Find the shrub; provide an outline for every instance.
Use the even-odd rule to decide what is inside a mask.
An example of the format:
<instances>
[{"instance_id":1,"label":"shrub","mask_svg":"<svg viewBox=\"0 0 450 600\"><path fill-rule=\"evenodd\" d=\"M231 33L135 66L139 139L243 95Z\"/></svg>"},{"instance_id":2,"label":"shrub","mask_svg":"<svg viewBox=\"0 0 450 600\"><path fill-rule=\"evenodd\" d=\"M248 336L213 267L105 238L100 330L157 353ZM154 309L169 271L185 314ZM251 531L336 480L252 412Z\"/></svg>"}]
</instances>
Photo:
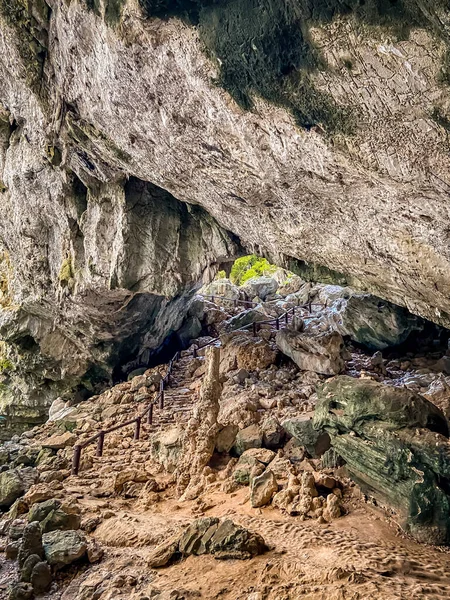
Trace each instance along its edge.
<instances>
[{"instance_id":1,"label":"shrub","mask_svg":"<svg viewBox=\"0 0 450 600\"><path fill-rule=\"evenodd\" d=\"M270 276L276 271L277 267L268 262L265 258L261 258L248 270L244 274L242 278L242 284L254 277L266 276Z\"/></svg>"},{"instance_id":2,"label":"shrub","mask_svg":"<svg viewBox=\"0 0 450 600\"><path fill-rule=\"evenodd\" d=\"M13 363L8 359L6 358L0 358L0 372L13 369L14 367Z\"/></svg>"},{"instance_id":3,"label":"shrub","mask_svg":"<svg viewBox=\"0 0 450 600\"><path fill-rule=\"evenodd\" d=\"M252 254L240 258L235 261L231 270L230 277L231 282L236 285L241 285L243 275L258 261L258 257L256 255Z\"/></svg>"},{"instance_id":4,"label":"shrub","mask_svg":"<svg viewBox=\"0 0 450 600\"><path fill-rule=\"evenodd\" d=\"M264 275L270 275L274 273L277 267L269 263L266 259L253 254L242 257L236 260L231 270L230 279L233 284L237 285L241 285L249 279L253 277L258 277Z\"/></svg>"}]
</instances>

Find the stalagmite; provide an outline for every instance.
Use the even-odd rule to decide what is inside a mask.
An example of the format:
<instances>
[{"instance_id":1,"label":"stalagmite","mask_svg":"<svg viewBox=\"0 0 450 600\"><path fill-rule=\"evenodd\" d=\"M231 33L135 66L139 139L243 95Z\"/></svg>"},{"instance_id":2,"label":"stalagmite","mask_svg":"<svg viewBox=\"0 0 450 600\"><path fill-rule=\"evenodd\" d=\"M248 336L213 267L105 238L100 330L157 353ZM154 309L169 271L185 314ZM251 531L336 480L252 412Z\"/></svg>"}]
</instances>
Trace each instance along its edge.
<instances>
[{"instance_id":1,"label":"stalagmite","mask_svg":"<svg viewBox=\"0 0 450 600\"><path fill-rule=\"evenodd\" d=\"M220 349L216 347L209 347L206 352L206 372L201 386L199 399L194 408L192 418L189 420L183 441L183 458L180 466L177 471L177 488L181 501L195 499L205 487L205 470L213 454L217 435L221 427L217 420L219 412L219 401L222 390L219 371L220 359Z\"/></svg>"}]
</instances>

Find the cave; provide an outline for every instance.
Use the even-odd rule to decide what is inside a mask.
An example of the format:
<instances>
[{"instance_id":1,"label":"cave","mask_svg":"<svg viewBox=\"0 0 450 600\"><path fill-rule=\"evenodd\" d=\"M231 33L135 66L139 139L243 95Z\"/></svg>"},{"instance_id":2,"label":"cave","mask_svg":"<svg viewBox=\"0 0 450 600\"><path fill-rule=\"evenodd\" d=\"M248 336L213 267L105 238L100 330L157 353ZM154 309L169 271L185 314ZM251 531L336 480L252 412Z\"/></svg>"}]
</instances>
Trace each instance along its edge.
<instances>
[{"instance_id":1,"label":"cave","mask_svg":"<svg viewBox=\"0 0 450 600\"><path fill-rule=\"evenodd\" d=\"M93 600L135 596L144 599L294 600L304 598L445 598L448 585L450 530L450 316L449 5L443 0L111 0L44 1L0 0L0 572L0 596L12 600L53 597Z\"/></svg>"}]
</instances>

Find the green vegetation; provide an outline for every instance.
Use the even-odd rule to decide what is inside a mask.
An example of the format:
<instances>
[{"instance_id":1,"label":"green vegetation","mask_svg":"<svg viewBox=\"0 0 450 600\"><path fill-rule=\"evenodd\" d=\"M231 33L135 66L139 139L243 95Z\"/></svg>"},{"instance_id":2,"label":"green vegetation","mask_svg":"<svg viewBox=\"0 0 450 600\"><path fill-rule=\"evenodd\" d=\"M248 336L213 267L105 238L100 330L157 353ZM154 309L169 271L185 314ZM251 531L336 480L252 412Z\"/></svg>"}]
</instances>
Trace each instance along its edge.
<instances>
[{"instance_id":1,"label":"green vegetation","mask_svg":"<svg viewBox=\"0 0 450 600\"><path fill-rule=\"evenodd\" d=\"M277 267L269 263L266 259L253 254L242 257L236 260L231 270L230 279L231 282L236 285L241 285L253 277L257 277L265 275L271 275L276 271Z\"/></svg>"},{"instance_id":2,"label":"green vegetation","mask_svg":"<svg viewBox=\"0 0 450 600\"><path fill-rule=\"evenodd\" d=\"M4 357L0 357L0 373L4 372L4 371L13 369L14 367L13 363L8 359Z\"/></svg>"},{"instance_id":3,"label":"green vegetation","mask_svg":"<svg viewBox=\"0 0 450 600\"><path fill-rule=\"evenodd\" d=\"M71 256L68 256L63 262L60 269L59 276L59 281L63 287L71 287L74 279L73 261Z\"/></svg>"},{"instance_id":4,"label":"green vegetation","mask_svg":"<svg viewBox=\"0 0 450 600\"><path fill-rule=\"evenodd\" d=\"M220 271L219 270L215 277L216 280L221 279L225 279L226 277L226 272L223 270Z\"/></svg>"}]
</instances>

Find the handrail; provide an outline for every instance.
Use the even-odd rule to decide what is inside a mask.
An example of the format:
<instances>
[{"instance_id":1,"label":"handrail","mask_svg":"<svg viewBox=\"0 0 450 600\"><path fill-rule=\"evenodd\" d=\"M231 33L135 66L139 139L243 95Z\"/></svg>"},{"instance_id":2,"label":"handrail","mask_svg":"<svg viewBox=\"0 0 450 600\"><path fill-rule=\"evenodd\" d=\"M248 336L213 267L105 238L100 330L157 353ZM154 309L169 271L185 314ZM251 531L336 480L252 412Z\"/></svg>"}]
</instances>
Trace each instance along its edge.
<instances>
[{"instance_id":1,"label":"handrail","mask_svg":"<svg viewBox=\"0 0 450 600\"><path fill-rule=\"evenodd\" d=\"M308 309L309 313L312 314L312 306L318 306L325 308L327 304L322 304L309 302L302 305L293 306L292 308L283 313L278 317L267 320L254 322L244 326L234 331L242 331L248 328L252 327L254 337L256 337L258 331L263 324L275 324L277 330L280 330L280 323L284 318L286 325L288 324L289 314L295 315L295 310L303 310ZM206 347L211 345L220 340L220 335L201 346L193 348L193 354L194 358L197 357L198 351ZM209 298L225 300L234 302L236 307L236 302L247 303L246 301L243 301L220 296L204 296ZM255 302L251 304L258 305Z\"/></svg>"},{"instance_id":2,"label":"handrail","mask_svg":"<svg viewBox=\"0 0 450 600\"><path fill-rule=\"evenodd\" d=\"M205 298L212 299L210 300L214 303L216 298L217 299L226 300L234 303L235 308L238 304L245 305L257 306L259 304L254 302L246 300L237 299L214 295L206 295L200 294Z\"/></svg>"},{"instance_id":3,"label":"handrail","mask_svg":"<svg viewBox=\"0 0 450 600\"><path fill-rule=\"evenodd\" d=\"M78 475L81 461L82 451L97 440L97 447L96 456L100 458L103 454L104 439L107 434L121 429L130 425L135 425L133 439L139 441L142 421L146 416L148 425L153 424L153 409L156 404L160 410L164 410L165 388L169 383L174 364L180 360L181 356L180 351L177 351L174 356L169 362L166 374L161 380L159 393L155 396L144 411L136 417L127 421L98 432L90 438L75 445L73 449L73 453L71 475ZM279 330L282 320L288 325L290 313L294 316L296 310L308 310L312 315L312 306L319 306L324 307L326 305L309 302L299 306L295 306L275 318L251 323L240 328L234 331L244 331L251 327L255 338L262 324L275 324L276 329ZM194 358L198 356L198 351L219 341L221 337L216 337L199 347L193 346L192 353ZM237 303L245 304L258 305L249 301L239 300L218 296L209 296L209 298L233 301L237 307Z\"/></svg>"},{"instance_id":4,"label":"handrail","mask_svg":"<svg viewBox=\"0 0 450 600\"><path fill-rule=\"evenodd\" d=\"M97 440L97 449L96 456L101 457L103 454L104 439L107 434L118 430L133 424L135 425L134 432L134 439L139 441L142 420L146 415L149 426L153 423L153 411L154 405L158 403L160 411L164 409L164 395L165 387L169 384L170 376L172 372L174 363L178 362L182 354L178 350L169 363L167 372L164 378L160 382L160 391L153 399L142 413L136 417L125 422L113 426L105 430L100 431L90 438L74 446L71 474L78 475L81 461L82 450L90 445Z\"/></svg>"}]
</instances>

